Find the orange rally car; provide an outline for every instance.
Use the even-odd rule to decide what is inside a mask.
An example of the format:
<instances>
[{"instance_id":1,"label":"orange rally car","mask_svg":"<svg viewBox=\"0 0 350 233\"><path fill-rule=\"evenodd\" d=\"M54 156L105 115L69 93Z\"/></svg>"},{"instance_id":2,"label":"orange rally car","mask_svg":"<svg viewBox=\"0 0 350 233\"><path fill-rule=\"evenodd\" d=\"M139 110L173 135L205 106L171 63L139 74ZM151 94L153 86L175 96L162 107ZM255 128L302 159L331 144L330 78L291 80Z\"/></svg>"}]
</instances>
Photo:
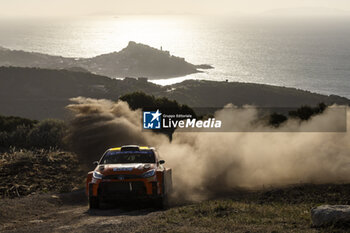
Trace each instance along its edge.
<instances>
[{"instance_id":1,"label":"orange rally car","mask_svg":"<svg viewBox=\"0 0 350 233\"><path fill-rule=\"evenodd\" d=\"M88 195L90 208L99 208L100 203L104 201L115 200L123 200L132 198L143 199L153 199L158 207L163 208L167 205L168 196L172 188L172 173L171 169L163 167L165 161L160 159L159 154L154 148L130 145L108 149L103 155L99 161L94 162L96 168L92 171L88 173L86 184L86 194Z\"/></svg>"}]
</instances>

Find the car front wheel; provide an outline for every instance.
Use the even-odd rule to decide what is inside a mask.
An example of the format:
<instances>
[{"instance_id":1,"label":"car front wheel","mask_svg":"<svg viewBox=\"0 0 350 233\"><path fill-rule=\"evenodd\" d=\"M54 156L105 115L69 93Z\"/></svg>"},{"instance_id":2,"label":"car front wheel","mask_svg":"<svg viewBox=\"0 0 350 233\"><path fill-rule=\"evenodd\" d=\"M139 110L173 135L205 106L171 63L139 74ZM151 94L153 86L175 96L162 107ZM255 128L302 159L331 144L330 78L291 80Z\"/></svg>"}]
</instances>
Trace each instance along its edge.
<instances>
[{"instance_id":1,"label":"car front wheel","mask_svg":"<svg viewBox=\"0 0 350 233\"><path fill-rule=\"evenodd\" d=\"M89 208L92 209L98 209L99 207L99 201L98 197L90 197L89 200Z\"/></svg>"},{"instance_id":2,"label":"car front wheel","mask_svg":"<svg viewBox=\"0 0 350 233\"><path fill-rule=\"evenodd\" d=\"M167 209L169 207L168 196L166 195L163 196L156 199L156 208L159 209Z\"/></svg>"}]
</instances>

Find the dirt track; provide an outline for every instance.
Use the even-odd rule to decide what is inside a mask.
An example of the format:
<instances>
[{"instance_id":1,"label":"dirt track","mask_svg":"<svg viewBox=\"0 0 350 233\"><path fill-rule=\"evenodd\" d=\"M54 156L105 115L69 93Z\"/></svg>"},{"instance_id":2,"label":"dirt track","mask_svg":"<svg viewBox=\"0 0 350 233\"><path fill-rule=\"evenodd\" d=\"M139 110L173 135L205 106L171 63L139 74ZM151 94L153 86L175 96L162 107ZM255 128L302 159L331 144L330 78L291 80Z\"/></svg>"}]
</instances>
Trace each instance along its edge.
<instances>
[{"instance_id":1,"label":"dirt track","mask_svg":"<svg viewBox=\"0 0 350 233\"><path fill-rule=\"evenodd\" d=\"M125 232L136 231L142 227L142 224L146 224L148 220L154 218L162 212L156 211L148 206L128 207L117 208L116 206L109 207L105 206L100 210L89 210L85 196L81 190L67 194L57 195L51 195L47 194L41 195L33 195L18 199L4 199L0 200L0 231L3 232L91 232Z\"/></svg>"},{"instance_id":2,"label":"dirt track","mask_svg":"<svg viewBox=\"0 0 350 233\"><path fill-rule=\"evenodd\" d=\"M78 191L62 194L36 194L18 198L8 199L10 198L0 199L0 232L84 232L195 232L291 232L295 233L304 232L349 232L350 225L333 225L327 228L318 229L312 227L310 216L311 208L323 204L349 204L350 190L350 184L328 184L320 185L307 184L302 185L264 190L251 191L237 190L224 197L218 197L214 199L192 203L175 202L173 207L165 211L154 210L148 203L126 203L123 207L119 205L105 205L99 210L89 211L84 191Z\"/></svg>"}]
</instances>

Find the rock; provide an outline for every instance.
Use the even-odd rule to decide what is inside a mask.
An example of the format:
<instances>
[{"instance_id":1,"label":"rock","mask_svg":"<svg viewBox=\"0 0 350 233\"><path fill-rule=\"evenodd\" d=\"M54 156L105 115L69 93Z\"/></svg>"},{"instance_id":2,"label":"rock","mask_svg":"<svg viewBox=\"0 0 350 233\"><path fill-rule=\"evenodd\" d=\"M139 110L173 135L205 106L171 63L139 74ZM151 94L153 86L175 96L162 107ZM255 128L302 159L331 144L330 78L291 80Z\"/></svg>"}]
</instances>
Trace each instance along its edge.
<instances>
[{"instance_id":1,"label":"rock","mask_svg":"<svg viewBox=\"0 0 350 233\"><path fill-rule=\"evenodd\" d=\"M59 199L60 198L56 195L51 195L51 198L55 199Z\"/></svg>"},{"instance_id":2,"label":"rock","mask_svg":"<svg viewBox=\"0 0 350 233\"><path fill-rule=\"evenodd\" d=\"M350 205L322 205L311 210L311 215L312 221L314 226L318 227L336 224L350 223Z\"/></svg>"},{"instance_id":3,"label":"rock","mask_svg":"<svg viewBox=\"0 0 350 233\"><path fill-rule=\"evenodd\" d=\"M44 221L42 220L32 220L28 222L33 223L37 223L35 224L39 223L42 223Z\"/></svg>"}]
</instances>

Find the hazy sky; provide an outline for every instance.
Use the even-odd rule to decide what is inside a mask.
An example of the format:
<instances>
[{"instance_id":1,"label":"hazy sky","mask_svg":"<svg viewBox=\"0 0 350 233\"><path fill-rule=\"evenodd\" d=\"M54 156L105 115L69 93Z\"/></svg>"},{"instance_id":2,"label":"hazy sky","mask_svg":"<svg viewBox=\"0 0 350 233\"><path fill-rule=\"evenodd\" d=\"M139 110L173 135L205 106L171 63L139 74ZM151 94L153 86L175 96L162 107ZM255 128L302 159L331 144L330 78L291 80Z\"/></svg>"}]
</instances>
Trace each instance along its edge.
<instances>
[{"instance_id":1,"label":"hazy sky","mask_svg":"<svg viewBox=\"0 0 350 233\"><path fill-rule=\"evenodd\" d=\"M252 13L258 13L278 8L320 7L333 8L348 11L350 11L350 0L0 0L0 16L6 17L7 16L15 17L22 16L49 16L86 15L107 13L105 14L150 14L187 13L191 13L195 14L199 13L208 14L214 13L215 14L222 13L224 14L237 12Z\"/></svg>"}]
</instances>

